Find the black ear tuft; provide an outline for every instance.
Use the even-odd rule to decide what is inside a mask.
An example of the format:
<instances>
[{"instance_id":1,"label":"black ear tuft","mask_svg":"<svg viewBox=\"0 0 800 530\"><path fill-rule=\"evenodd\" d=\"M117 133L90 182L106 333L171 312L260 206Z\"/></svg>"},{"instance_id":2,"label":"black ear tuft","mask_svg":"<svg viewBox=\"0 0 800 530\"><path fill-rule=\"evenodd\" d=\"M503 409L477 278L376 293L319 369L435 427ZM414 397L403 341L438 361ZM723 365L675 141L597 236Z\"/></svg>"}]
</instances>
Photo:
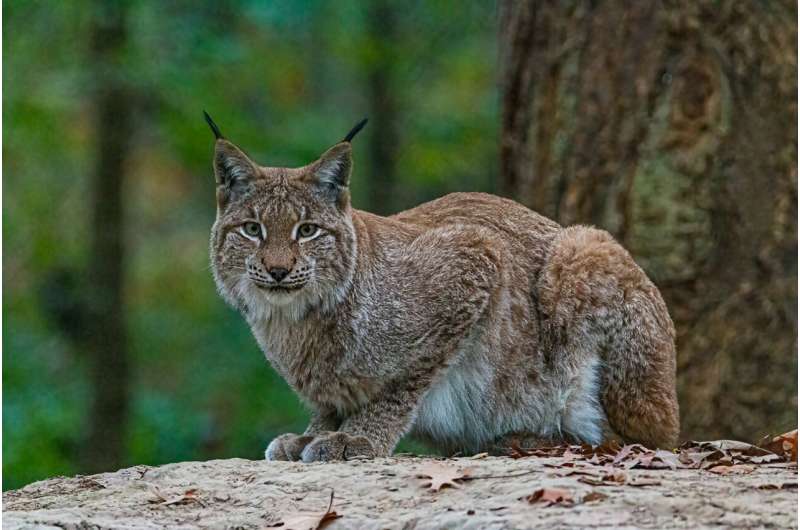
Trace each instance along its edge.
<instances>
[{"instance_id":1,"label":"black ear tuft","mask_svg":"<svg viewBox=\"0 0 800 530\"><path fill-rule=\"evenodd\" d=\"M211 129L217 140L225 138L221 133L219 128L210 116L204 109L203 113L205 120Z\"/></svg>"},{"instance_id":2,"label":"black ear tuft","mask_svg":"<svg viewBox=\"0 0 800 530\"><path fill-rule=\"evenodd\" d=\"M361 131L368 121L369 119L365 118L355 125L345 137L342 141L345 142L351 142L354 137Z\"/></svg>"}]
</instances>

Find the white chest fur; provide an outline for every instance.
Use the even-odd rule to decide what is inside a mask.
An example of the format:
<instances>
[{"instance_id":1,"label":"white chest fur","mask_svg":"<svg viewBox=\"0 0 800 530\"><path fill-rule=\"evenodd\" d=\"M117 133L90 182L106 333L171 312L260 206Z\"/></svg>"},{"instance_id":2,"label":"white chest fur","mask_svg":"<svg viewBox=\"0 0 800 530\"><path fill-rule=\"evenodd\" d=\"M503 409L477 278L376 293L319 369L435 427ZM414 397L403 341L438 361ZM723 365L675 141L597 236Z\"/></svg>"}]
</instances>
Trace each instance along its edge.
<instances>
[{"instance_id":1,"label":"white chest fur","mask_svg":"<svg viewBox=\"0 0 800 530\"><path fill-rule=\"evenodd\" d=\"M476 450L484 443L492 438L492 430L487 413L489 413L485 400L491 381L492 375L488 367L464 360L450 367L446 373L426 394L418 409L414 429L422 435L446 444Z\"/></svg>"},{"instance_id":2,"label":"white chest fur","mask_svg":"<svg viewBox=\"0 0 800 530\"><path fill-rule=\"evenodd\" d=\"M560 438L564 436L590 443L601 442L605 415L599 400L599 377L600 363L596 357L591 357L575 373L567 374L562 372L541 378L542 386L532 387L516 386L514 396L508 395L499 396L493 389L495 375L490 364L484 359L480 344L470 340L459 359L427 393L419 406L413 428L415 432L453 449L476 452L484 449L488 443L506 434L525 433L546 438Z\"/></svg>"}]
</instances>

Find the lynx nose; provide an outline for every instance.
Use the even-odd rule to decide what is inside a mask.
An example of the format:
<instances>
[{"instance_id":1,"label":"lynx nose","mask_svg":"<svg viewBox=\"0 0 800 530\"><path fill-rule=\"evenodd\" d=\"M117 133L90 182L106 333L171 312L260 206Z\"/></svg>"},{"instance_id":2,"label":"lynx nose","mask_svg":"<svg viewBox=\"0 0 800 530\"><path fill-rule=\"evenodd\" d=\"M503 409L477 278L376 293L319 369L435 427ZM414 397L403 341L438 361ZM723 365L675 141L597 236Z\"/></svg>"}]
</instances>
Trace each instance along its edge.
<instances>
[{"instance_id":1,"label":"lynx nose","mask_svg":"<svg viewBox=\"0 0 800 530\"><path fill-rule=\"evenodd\" d=\"M267 269L269 274L274 278L276 282L280 282L289 274L289 270L285 268L277 267Z\"/></svg>"}]
</instances>

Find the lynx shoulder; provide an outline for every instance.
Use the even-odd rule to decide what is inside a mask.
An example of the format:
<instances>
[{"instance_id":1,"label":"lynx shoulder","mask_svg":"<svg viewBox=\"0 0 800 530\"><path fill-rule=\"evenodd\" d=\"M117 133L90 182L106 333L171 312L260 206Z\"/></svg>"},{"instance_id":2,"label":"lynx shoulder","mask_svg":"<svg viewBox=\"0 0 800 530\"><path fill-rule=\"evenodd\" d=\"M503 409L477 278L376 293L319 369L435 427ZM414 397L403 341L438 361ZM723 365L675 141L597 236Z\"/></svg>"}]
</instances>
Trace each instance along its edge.
<instances>
[{"instance_id":1,"label":"lynx shoulder","mask_svg":"<svg viewBox=\"0 0 800 530\"><path fill-rule=\"evenodd\" d=\"M387 218L351 208L348 188L352 169L351 133L307 166L296 168L263 167L252 160L214 127L217 138L213 162L217 185L217 213L210 244L212 270L220 295L243 314L267 359L312 409L312 420L304 433L279 435L266 449L266 459L315 461L390 454L401 437L410 432L449 452L502 451L514 438L523 443L564 440L597 443L612 436L653 446L672 447L678 432L673 324L658 290L631 257L607 232L584 226L563 227L510 200L482 193L455 193Z\"/></svg>"}]
</instances>

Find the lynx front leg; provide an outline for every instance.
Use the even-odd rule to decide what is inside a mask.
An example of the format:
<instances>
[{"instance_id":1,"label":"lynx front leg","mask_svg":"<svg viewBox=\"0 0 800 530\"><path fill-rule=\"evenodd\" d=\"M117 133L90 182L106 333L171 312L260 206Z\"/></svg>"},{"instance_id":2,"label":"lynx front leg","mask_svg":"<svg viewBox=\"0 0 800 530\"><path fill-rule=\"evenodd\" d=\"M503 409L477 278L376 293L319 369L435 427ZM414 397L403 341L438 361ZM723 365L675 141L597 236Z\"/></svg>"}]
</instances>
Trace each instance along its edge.
<instances>
[{"instance_id":1,"label":"lynx front leg","mask_svg":"<svg viewBox=\"0 0 800 530\"><path fill-rule=\"evenodd\" d=\"M315 437L321 433L330 431L338 428L340 423L339 418L331 411L321 411L313 414L309 424L304 433L301 435L290 433L280 435L271 441L265 452L265 459L271 461L281 460L284 461L293 461L300 460L302 451Z\"/></svg>"},{"instance_id":2,"label":"lynx front leg","mask_svg":"<svg viewBox=\"0 0 800 530\"><path fill-rule=\"evenodd\" d=\"M400 439L411 427L418 406L432 383L454 359L459 347L489 306L500 279L502 257L492 242L492 234L484 229L459 226L449 226L425 232L412 243L394 265L394 278L415 279L407 283L393 297L372 307L373 323L394 323L390 334L384 327L375 330L390 347L380 353L393 359L403 359L403 366L393 369L402 372L372 401L344 420L338 432L319 435L305 447L301 455L305 462L347 459L356 456L376 457L389 456Z\"/></svg>"},{"instance_id":3,"label":"lynx front leg","mask_svg":"<svg viewBox=\"0 0 800 530\"><path fill-rule=\"evenodd\" d=\"M402 391L388 392L380 399L366 405L356 413L343 421L339 432L321 433L303 449L301 457L304 462L346 460L355 457L380 457L389 456L398 442L409 430L415 409L423 393L415 389Z\"/></svg>"}]
</instances>

